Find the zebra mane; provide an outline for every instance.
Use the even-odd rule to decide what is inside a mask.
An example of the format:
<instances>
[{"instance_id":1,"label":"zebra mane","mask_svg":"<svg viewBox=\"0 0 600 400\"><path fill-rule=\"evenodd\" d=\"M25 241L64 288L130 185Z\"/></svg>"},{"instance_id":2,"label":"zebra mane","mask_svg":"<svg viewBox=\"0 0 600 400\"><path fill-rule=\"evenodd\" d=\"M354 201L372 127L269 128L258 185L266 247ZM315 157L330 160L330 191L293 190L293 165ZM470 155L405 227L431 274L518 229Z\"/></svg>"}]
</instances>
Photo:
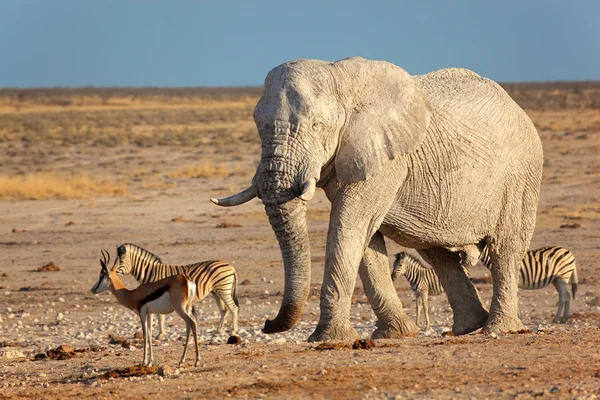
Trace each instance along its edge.
<instances>
[{"instance_id":1,"label":"zebra mane","mask_svg":"<svg viewBox=\"0 0 600 400\"><path fill-rule=\"evenodd\" d=\"M131 256L136 256L134 257L140 258L147 261L151 263L158 263L163 264L162 260L157 256L141 247L131 243L127 243L117 247L117 252L119 256L126 252ZM127 249L127 251L124 250Z\"/></svg>"}]
</instances>

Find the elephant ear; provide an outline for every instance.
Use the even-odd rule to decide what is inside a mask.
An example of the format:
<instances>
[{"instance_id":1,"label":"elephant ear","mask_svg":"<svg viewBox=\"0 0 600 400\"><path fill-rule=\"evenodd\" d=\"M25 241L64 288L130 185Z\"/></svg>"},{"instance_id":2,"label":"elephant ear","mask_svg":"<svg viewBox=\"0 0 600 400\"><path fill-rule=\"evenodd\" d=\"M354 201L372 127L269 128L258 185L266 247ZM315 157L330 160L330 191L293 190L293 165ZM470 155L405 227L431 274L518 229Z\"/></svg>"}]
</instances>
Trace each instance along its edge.
<instances>
[{"instance_id":1,"label":"elephant ear","mask_svg":"<svg viewBox=\"0 0 600 400\"><path fill-rule=\"evenodd\" d=\"M335 162L337 178L344 183L351 183L365 180L379 173L386 163L400 155L412 152L420 146L425 136L429 118L428 102L425 96L406 71L390 63L379 61L368 61L363 59L351 58L339 62L354 82L351 90L355 92L349 98L350 104L345 128L341 134L340 143Z\"/></svg>"}]
</instances>

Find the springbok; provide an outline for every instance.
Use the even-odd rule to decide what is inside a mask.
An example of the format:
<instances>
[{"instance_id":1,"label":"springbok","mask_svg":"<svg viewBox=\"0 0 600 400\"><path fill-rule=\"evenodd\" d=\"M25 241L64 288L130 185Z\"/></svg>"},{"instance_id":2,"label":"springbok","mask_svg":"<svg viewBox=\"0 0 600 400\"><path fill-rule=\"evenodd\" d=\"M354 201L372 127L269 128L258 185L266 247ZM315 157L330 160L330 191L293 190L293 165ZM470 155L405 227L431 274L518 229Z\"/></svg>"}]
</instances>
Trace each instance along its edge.
<instances>
[{"instance_id":1,"label":"springbok","mask_svg":"<svg viewBox=\"0 0 600 400\"><path fill-rule=\"evenodd\" d=\"M153 361L151 323L151 314L168 314L174 311L186 322L186 340L182 356L179 362L180 367L185 358L190 336L190 331L193 333L196 353L195 367L199 365L199 350L198 346L196 322L190 315L194 313L192 305L197 286L183 275L174 275L158 281L140 285L132 290L128 290L116 274L114 267L109 271L107 265L110 261L110 255L102 249L101 271L98 280L91 289L94 294L110 290L120 303L127 308L133 310L140 318L142 324L144 356L143 364L150 366Z\"/></svg>"}]
</instances>

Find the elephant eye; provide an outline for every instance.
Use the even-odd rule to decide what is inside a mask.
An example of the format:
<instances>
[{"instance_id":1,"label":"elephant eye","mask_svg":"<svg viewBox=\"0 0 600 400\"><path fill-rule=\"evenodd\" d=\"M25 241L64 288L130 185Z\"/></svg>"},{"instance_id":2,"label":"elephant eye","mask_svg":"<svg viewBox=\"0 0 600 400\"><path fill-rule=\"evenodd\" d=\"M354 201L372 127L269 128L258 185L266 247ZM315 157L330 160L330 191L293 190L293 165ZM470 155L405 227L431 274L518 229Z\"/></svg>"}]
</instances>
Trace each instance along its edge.
<instances>
[{"instance_id":1,"label":"elephant eye","mask_svg":"<svg viewBox=\"0 0 600 400\"><path fill-rule=\"evenodd\" d=\"M318 132L321 128L322 124L319 122L314 122L311 127L311 130L314 132Z\"/></svg>"}]
</instances>

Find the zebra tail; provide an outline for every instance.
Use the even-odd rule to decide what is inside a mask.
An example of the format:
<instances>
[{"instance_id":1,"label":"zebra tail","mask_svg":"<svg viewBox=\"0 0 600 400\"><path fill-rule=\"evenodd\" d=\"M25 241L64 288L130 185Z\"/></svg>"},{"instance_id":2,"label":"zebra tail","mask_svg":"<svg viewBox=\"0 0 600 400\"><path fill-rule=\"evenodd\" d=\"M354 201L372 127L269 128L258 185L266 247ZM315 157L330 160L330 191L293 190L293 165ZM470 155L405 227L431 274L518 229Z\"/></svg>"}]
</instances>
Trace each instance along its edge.
<instances>
[{"instance_id":1,"label":"zebra tail","mask_svg":"<svg viewBox=\"0 0 600 400\"><path fill-rule=\"evenodd\" d=\"M572 296L574 300L577 291L578 285L578 281L577 270L576 265L574 265L573 272L570 279L572 286Z\"/></svg>"},{"instance_id":2,"label":"zebra tail","mask_svg":"<svg viewBox=\"0 0 600 400\"><path fill-rule=\"evenodd\" d=\"M239 302L237 296L237 280L238 280L237 276L237 272L234 272L234 279L232 287L232 297L236 306L239 308Z\"/></svg>"}]
</instances>

